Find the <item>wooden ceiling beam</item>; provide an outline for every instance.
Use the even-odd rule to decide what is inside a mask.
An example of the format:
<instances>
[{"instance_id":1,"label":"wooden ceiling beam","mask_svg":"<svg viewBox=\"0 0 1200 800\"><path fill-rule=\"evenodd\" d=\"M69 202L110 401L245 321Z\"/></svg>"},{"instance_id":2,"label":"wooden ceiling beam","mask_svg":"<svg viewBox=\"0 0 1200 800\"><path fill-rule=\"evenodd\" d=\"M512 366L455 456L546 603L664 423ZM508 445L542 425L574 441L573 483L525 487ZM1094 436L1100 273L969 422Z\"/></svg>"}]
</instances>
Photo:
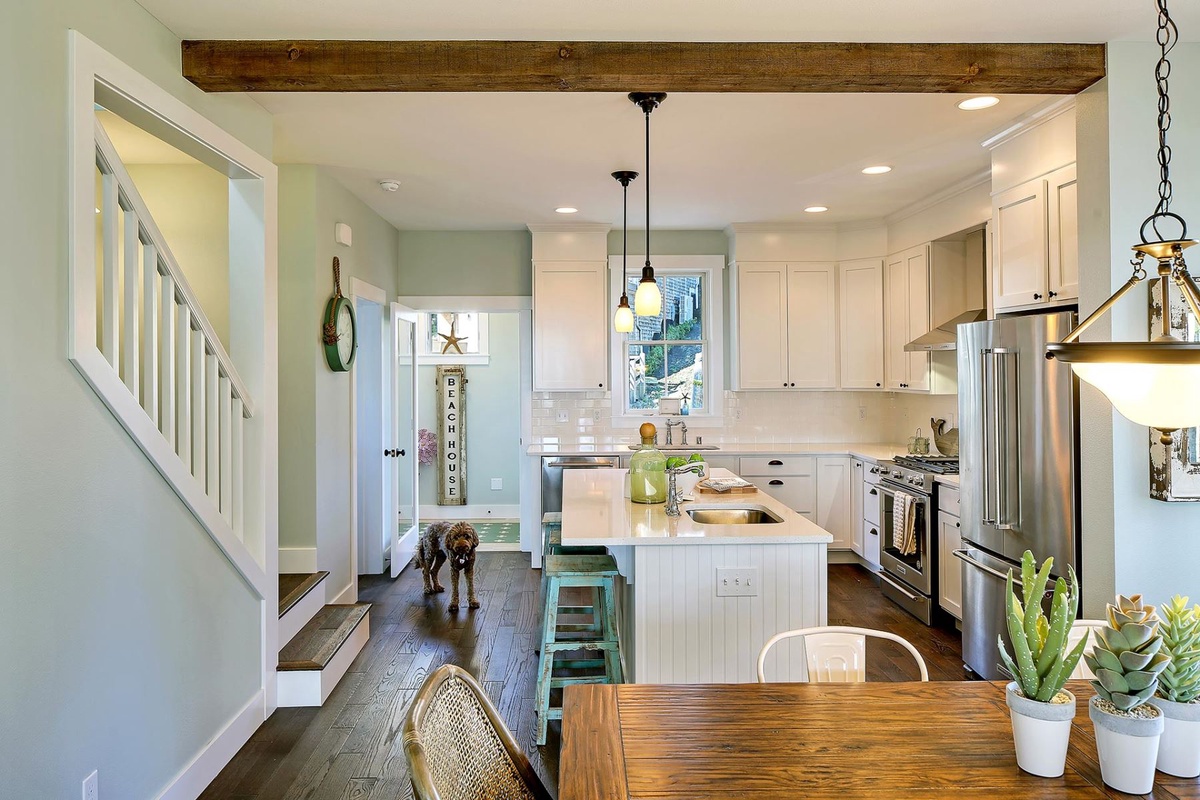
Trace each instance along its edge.
<instances>
[{"instance_id":1,"label":"wooden ceiling beam","mask_svg":"<svg viewBox=\"0 0 1200 800\"><path fill-rule=\"evenodd\" d=\"M182 42L183 75L208 92L625 92L630 90L680 92L828 92L1076 94L1105 76L1105 46L1098 44L980 43L966 44L675 42L430 41L359 41L337 40L283 41L200 40Z\"/></svg>"}]
</instances>

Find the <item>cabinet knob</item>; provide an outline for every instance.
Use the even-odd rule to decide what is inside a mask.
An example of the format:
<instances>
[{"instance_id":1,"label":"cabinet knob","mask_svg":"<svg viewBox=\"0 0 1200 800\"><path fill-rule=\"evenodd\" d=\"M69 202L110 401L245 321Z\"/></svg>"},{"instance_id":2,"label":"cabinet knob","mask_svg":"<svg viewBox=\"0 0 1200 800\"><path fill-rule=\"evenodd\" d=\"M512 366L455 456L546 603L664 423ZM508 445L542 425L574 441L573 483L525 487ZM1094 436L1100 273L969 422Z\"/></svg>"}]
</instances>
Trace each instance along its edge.
<instances>
[{"instance_id":1,"label":"cabinet knob","mask_svg":"<svg viewBox=\"0 0 1200 800\"><path fill-rule=\"evenodd\" d=\"M960 522L956 522L955 525L956 528L961 528L961 524Z\"/></svg>"},{"instance_id":2,"label":"cabinet knob","mask_svg":"<svg viewBox=\"0 0 1200 800\"><path fill-rule=\"evenodd\" d=\"M603 383L599 383L598 386L599 388L603 388L604 384Z\"/></svg>"},{"instance_id":3,"label":"cabinet knob","mask_svg":"<svg viewBox=\"0 0 1200 800\"><path fill-rule=\"evenodd\" d=\"M1051 298L1057 297L1058 293L1054 291L1049 291L1047 295Z\"/></svg>"},{"instance_id":4,"label":"cabinet knob","mask_svg":"<svg viewBox=\"0 0 1200 800\"><path fill-rule=\"evenodd\" d=\"M1038 293L1034 293L1032 297L1036 300L1039 300L1043 298L1042 294Z\"/></svg>"},{"instance_id":5,"label":"cabinet knob","mask_svg":"<svg viewBox=\"0 0 1200 800\"><path fill-rule=\"evenodd\" d=\"M876 382L875 385L877 388L880 387L881 387L881 382Z\"/></svg>"},{"instance_id":6,"label":"cabinet knob","mask_svg":"<svg viewBox=\"0 0 1200 800\"><path fill-rule=\"evenodd\" d=\"M788 385L791 387L795 387L795 383L793 382Z\"/></svg>"},{"instance_id":7,"label":"cabinet knob","mask_svg":"<svg viewBox=\"0 0 1200 800\"><path fill-rule=\"evenodd\" d=\"M788 383L786 382L785 383L784 381L783 386L785 389L788 385Z\"/></svg>"}]
</instances>

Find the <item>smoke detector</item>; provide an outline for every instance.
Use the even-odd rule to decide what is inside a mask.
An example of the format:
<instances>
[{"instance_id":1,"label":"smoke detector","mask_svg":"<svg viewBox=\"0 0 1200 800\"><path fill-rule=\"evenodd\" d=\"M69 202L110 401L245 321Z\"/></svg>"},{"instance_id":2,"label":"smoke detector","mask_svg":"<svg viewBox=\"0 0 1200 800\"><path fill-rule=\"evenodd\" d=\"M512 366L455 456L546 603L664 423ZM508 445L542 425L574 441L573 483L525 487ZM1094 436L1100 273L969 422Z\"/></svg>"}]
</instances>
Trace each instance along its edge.
<instances>
[{"instance_id":1,"label":"smoke detector","mask_svg":"<svg viewBox=\"0 0 1200 800\"><path fill-rule=\"evenodd\" d=\"M389 193L398 191L400 187L400 182L393 180L381 180L379 183L379 187L384 191Z\"/></svg>"}]
</instances>

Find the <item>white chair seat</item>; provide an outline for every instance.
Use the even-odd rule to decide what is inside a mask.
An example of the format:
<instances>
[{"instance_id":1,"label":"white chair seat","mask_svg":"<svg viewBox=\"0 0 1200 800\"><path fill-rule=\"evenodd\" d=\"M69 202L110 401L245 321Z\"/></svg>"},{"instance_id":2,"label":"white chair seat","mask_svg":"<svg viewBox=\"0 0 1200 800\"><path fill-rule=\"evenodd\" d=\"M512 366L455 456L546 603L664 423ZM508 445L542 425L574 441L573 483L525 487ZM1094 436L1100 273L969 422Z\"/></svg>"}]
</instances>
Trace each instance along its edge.
<instances>
[{"instance_id":1,"label":"white chair seat","mask_svg":"<svg viewBox=\"0 0 1200 800\"><path fill-rule=\"evenodd\" d=\"M801 638L804 646L809 682L866 682L865 643L867 636L892 641L902 645L912 656L918 665L921 681L928 681L927 667L921 655L911 643L899 636L886 631L844 626L821 626L782 632L769 639L760 652L757 665L758 681L762 684L768 682L763 671L768 653L778 642L792 638Z\"/></svg>"},{"instance_id":2,"label":"white chair seat","mask_svg":"<svg viewBox=\"0 0 1200 800\"><path fill-rule=\"evenodd\" d=\"M1080 619L1075 621L1073 626L1068 636L1068 652L1072 651L1089 630L1100 629L1107 627L1107 621L1101 620ZM1081 658L1070 677L1074 679L1094 679L1094 675L1087 665L1085 660ZM1088 648L1084 648L1086 653L1097 642L1093 632Z\"/></svg>"}]
</instances>

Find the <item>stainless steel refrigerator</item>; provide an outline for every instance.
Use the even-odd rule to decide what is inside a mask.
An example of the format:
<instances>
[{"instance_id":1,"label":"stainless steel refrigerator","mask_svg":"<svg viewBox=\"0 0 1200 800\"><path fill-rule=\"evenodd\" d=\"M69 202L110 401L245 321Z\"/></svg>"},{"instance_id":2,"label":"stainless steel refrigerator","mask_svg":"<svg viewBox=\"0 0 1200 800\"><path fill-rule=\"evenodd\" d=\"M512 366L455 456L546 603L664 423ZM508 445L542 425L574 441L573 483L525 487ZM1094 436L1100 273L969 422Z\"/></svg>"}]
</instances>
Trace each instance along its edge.
<instances>
[{"instance_id":1,"label":"stainless steel refrigerator","mask_svg":"<svg viewBox=\"0 0 1200 800\"><path fill-rule=\"evenodd\" d=\"M1065 576L1068 563L1078 569L1078 407L1076 383L1068 364L1045 358L1045 345L1066 335L1076 322L1073 311L992 320L959 325L957 345L960 425L960 486L962 546L954 555L963 561L963 655L966 666L983 678L1000 679L997 636L1008 640L1005 618L1005 578L1010 568L1017 570L1024 550L1031 550L1039 562L1054 557L1053 576Z\"/></svg>"}]
</instances>

